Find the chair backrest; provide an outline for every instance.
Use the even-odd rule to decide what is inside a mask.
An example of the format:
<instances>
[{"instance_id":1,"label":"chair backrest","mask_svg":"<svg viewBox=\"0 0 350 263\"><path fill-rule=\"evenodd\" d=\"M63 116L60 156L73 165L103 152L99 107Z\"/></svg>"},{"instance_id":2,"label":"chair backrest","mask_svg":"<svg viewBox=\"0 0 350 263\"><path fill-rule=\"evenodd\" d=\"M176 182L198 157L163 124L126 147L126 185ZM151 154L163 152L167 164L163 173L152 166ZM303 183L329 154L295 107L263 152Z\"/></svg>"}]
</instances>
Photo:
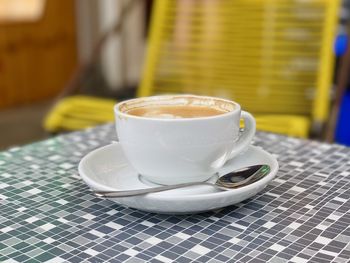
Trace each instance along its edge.
<instances>
[{"instance_id":1,"label":"chair backrest","mask_svg":"<svg viewBox=\"0 0 350 263\"><path fill-rule=\"evenodd\" d=\"M338 0L172 0L157 0L152 18L150 35L141 85L137 96L146 96L165 93L183 93L202 94L229 98L240 102L243 108L254 113L269 114L291 114L306 115L321 123L327 118L333 67L333 54L332 49L337 23Z\"/></svg>"}]
</instances>

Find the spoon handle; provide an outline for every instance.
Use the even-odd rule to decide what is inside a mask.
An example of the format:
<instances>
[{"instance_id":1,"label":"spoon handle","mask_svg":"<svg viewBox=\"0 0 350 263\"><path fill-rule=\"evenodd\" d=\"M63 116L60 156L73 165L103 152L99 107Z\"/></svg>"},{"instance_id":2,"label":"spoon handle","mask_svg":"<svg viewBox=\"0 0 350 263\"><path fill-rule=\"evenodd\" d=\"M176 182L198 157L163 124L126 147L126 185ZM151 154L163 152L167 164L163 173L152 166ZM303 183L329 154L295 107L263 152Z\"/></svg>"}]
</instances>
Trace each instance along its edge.
<instances>
[{"instance_id":1,"label":"spoon handle","mask_svg":"<svg viewBox=\"0 0 350 263\"><path fill-rule=\"evenodd\" d=\"M154 188L149 188L132 190L120 191L96 191L92 190L95 196L100 197L116 197L114 198L121 197L127 197L141 195L149 193L153 193L158 192L175 189L191 186L200 185L210 185L214 186L213 184L202 182L194 182L192 183L186 183L173 185L156 187Z\"/></svg>"}]
</instances>

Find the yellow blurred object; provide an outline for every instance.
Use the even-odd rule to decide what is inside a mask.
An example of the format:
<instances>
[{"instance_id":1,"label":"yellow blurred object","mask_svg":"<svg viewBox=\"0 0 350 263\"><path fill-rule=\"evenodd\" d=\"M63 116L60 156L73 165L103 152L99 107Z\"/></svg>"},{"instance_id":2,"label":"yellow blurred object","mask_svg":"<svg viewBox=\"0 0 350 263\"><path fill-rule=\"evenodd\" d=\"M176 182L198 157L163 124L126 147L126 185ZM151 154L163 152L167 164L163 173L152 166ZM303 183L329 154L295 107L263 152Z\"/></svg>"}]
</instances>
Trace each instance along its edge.
<instances>
[{"instance_id":1,"label":"yellow blurred object","mask_svg":"<svg viewBox=\"0 0 350 263\"><path fill-rule=\"evenodd\" d=\"M295 136L303 138L308 138L308 132L310 128L310 121L307 117L292 115L262 115L264 116L255 115L256 120L258 129L265 131L278 133L283 134L290 136Z\"/></svg>"},{"instance_id":2,"label":"yellow blurred object","mask_svg":"<svg viewBox=\"0 0 350 263\"><path fill-rule=\"evenodd\" d=\"M240 103L243 109L251 112L256 116L258 129L285 134L290 136L307 137L312 124L323 124L328 116L334 56L332 50L338 16L339 0L310 0L306 1L288 0L240 0L222 1L204 0L200 1L190 0L156 0L152 17L150 36L145 64L138 96L145 96L168 93L188 93L222 97L234 100ZM65 107L65 113L59 104L56 114L53 112L46 128L52 131L55 127L74 128L82 128L88 121L89 114L84 115L86 120L69 119L69 125L64 123L63 115L77 114L69 102L71 108ZM113 110L108 117L113 120ZM88 109L97 112L92 106ZM86 106L90 100L85 100ZM62 125L58 121L61 117Z\"/></svg>"},{"instance_id":3,"label":"yellow blurred object","mask_svg":"<svg viewBox=\"0 0 350 263\"><path fill-rule=\"evenodd\" d=\"M82 129L98 125L104 123L112 121L114 117L113 108L116 102L115 100L108 99L104 99L88 96L72 96L64 99L58 102L46 117L44 124L45 129L50 132L56 132L62 130L75 130Z\"/></svg>"},{"instance_id":4,"label":"yellow blurred object","mask_svg":"<svg viewBox=\"0 0 350 263\"><path fill-rule=\"evenodd\" d=\"M332 50L337 25L339 0L311 0L305 1L283 0L248 0L225 1L157 0L151 24L151 32L141 86L137 96L145 96L164 93L189 93L225 97L239 102L245 110L252 112L257 118L258 129L286 134L292 136L307 137L312 122L324 123L328 116L334 56Z\"/></svg>"}]
</instances>

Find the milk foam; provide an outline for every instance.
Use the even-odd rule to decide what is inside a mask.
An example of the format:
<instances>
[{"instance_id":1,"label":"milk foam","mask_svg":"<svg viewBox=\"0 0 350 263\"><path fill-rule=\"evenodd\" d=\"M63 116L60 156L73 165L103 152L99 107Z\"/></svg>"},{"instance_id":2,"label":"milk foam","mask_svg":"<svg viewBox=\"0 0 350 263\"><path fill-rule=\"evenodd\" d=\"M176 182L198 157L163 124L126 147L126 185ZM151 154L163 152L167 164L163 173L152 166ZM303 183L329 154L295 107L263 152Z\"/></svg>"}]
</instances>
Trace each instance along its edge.
<instances>
[{"instance_id":1,"label":"milk foam","mask_svg":"<svg viewBox=\"0 0 350 263\"><path fill-rule=\"evenodd\" d=\"M181 116L177 116L172 114L164 113L159 112L161 111L149 111L151 112L147 112L142 116L152 118L170 119L177 119L182 118Z\"/></svg>"}]
</instances>

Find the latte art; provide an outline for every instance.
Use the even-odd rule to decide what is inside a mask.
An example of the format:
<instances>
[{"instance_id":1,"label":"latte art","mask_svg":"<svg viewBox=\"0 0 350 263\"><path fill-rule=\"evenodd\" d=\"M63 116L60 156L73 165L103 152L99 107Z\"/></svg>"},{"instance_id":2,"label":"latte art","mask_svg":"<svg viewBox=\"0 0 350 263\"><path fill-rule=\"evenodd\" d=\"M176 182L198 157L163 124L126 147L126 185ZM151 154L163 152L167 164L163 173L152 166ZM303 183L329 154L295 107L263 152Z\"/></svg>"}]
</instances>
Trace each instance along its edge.
<instances>
[{"instance_id":1,"label":"latte art","mask_svg":"<svg viewBox=\"0 0 350 263\"><path fill-rule=\"evenodd\" d=\"M176 116L172 114L157 112L159 111L154 111L152 112L147 112L143 115L141 116L146 117L153 118L170 119L177 119L184 118L180 116Z\"/></svg>"},{"instance_id":2,"label":"latte art","mask_svg":"<svg viewBox=\"0 0 350 263\"><path fill-rule=\"evenodd\" d=\"M164 105L156 106L147 106L128 110L127 112L128 114L136 116L153 118L168 119L190 118L207 117L218 115L226 113L226 111L207 106L180 105L172 106Z\"/></svg>"}]
</instances>

